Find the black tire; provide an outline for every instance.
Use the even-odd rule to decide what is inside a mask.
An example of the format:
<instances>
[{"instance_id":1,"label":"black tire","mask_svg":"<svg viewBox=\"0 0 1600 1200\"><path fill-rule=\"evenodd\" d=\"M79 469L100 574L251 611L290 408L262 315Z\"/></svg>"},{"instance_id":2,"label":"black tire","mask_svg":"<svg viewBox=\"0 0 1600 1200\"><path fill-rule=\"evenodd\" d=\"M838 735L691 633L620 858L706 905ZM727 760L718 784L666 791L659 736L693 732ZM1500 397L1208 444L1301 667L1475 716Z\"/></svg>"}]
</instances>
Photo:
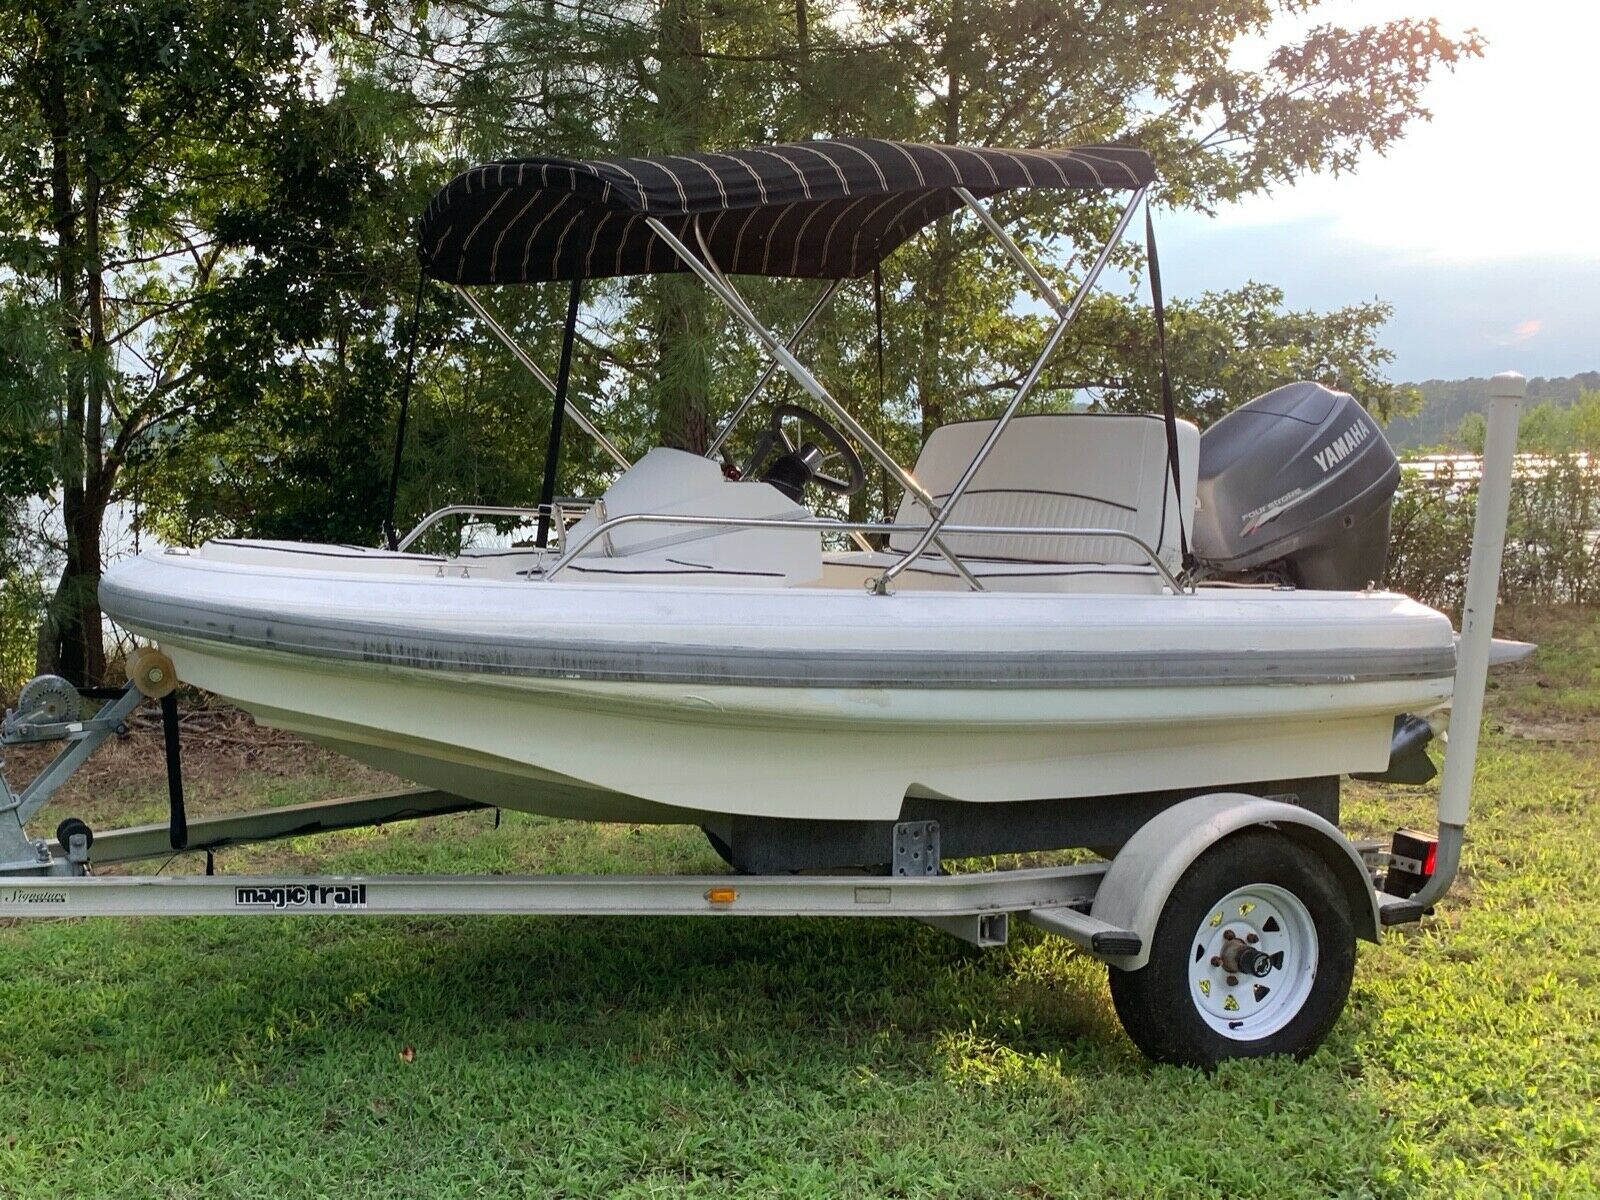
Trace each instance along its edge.
<instances>
[{"instance_id":1,"label":"black tire","mask_svg":"<svg viewBox=\"0 0 1600 1200\"><path fill-rule=\"evenodd\" d=\"M1109 969L1110 988L1116 1011L1131 1040L1153 1061L1211 1069L1226 1059L1282 1054L1304 1057L1321 1044L1343 1011L1352 980L1355 956L1355 931L1347 897L1332 869L1315 851L1287 835L1267 829L1250 829L1231 836L1201 854L1175 885L1159 919L1147 965L1136 971ZM1242 886L1269 884L1291 893L1307 911L1317 934L1316 966L1310 988L1296 1013L1277 1031L1251 1040L1223 1034L1209 1024L1191 990L1190 963L1199 961L1196 931L1223 899Z\"/></svg>"},{"instance_id":2,"label":"black tire","mask_svg":"<svg viewBox=\"0 0 1600 1200\"><path fill-rule=\"evenodd\" d=\"M732 848L718 835L708 827L702 826L702 831L712 849L727 865L736 869Z\"/></svg>"}]
</instances>

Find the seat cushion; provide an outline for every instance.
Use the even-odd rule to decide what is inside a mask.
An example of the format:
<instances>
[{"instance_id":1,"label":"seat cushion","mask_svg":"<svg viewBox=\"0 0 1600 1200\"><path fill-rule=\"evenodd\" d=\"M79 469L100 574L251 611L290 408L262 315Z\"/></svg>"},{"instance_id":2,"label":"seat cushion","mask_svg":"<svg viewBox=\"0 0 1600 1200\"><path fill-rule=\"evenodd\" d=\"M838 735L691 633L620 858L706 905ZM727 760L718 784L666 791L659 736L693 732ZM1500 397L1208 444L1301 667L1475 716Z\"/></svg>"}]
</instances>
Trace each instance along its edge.
<instances>
[{"instance_id":1,"label":"seat cushion","mask_svg":"<svg viewBox=\"0 0 1600 1200\"><path fill-rule=\"evenodd\" d=\"M1199 438L1195 424L1178 421L1179 466L1184 503L1174 502L1164 421L1153 414L1072 414L1038 414L1013 420L952 512L952 523L1015 526L1112 528L1144 539L1173 568L1181 561L1179 520L1187 533L1191 521ZM1147 560L1140 548L1122 539L1051 536L949 535L943 540L955 553L993 561L1040 563L1143 564ZM946 499L995 424L992 420L943 425L929 437L913 473L938 503ZM895 520L911 524L926 523L923 506L908 498L902 502ZM914 544L914 534L895 534L890 549L907 550Z\"/></svg>"}]
</instances>

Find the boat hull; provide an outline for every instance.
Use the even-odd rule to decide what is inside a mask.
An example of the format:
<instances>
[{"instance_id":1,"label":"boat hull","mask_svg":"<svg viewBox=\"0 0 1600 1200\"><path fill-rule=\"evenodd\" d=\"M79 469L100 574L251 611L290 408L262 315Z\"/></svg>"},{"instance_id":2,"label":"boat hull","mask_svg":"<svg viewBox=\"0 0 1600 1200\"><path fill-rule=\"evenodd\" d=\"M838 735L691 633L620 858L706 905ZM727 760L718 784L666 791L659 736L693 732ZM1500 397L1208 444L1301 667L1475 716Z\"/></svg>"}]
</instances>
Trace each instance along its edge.
<instances>
[{"instance_id":1,"label":"boat hull","mask_svg":"<svg viewBox=\"0 0 1600 1200\"><path fill-rule=\"evenodd\" d=\"M815 589L759 591L468 580L422 575L388 578L321 567L259 568L172 554L129 560L108 573L102 596L108 613L171 653L181 678L294 732L419 783L503 807L594 820L701 822L719 815L858 820L894 820L907 794L983 803L1090 796L1379 770L1387 766L1392 717L1447 702L1455 653L1447 619L1402 597L1373 593L1224 593L1183 596L864 594Z\"/></svg>"}]
</instances>

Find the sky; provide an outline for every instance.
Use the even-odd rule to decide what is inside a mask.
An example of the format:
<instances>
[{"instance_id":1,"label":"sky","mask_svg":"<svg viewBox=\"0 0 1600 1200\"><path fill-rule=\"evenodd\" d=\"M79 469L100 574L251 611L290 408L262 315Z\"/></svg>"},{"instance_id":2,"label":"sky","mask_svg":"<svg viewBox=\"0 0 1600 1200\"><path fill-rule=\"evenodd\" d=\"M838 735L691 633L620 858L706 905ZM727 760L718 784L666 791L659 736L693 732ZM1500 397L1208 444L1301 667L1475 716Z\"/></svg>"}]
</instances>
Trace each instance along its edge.
<instances>
[{"instance_id":1,"label":"sky","mask_svg":"<svg viewBox=\"0 0 1600 1200\"><path fill-rule=\"evenodd\" d=\"M1396 356L1389 375L1401 381L1485 375L1513 368L1533 378L1600 369L1600 140L1593 123L1600 108L1600 2L1590 0L1325 0L1308 17L1282 21L1272 30L1271 45L1289 41L1307 23L1335 23L1349 27L1403 17L1436 16L1452 34L1474 27L1488 40L1484 55L1430 81L1424 100L1434 119L1414 125L1384 156L1368 155L1354 174L1314 177L1227 208L1214 217L1168 213L1159 225L1164 280L1170 293L1186 296L1256 280L1282 285L1292 307L1323 309L1380 297L1395 307L1382 338Z\"/></svg>"}]
</instances>

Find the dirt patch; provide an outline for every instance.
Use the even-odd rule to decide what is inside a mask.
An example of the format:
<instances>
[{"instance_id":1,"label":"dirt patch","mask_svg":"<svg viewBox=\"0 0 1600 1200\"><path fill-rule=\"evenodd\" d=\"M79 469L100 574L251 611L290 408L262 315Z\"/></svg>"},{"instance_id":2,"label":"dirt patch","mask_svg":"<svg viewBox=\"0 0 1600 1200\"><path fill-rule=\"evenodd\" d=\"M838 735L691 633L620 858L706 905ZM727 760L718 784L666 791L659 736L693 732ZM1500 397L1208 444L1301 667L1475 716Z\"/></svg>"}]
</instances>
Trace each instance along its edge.
<instances>
[{"instance_id":1,"label":"dirt patch","mask_svg":"<svg viewBox=\"0 0 1600 1200\"><path fill-rule=\"evenodd\" d=\"M278 791L287 799L306 800L387 789L400 785L394 776L364 766L284 732L259 726L247 713L216 704L184 712L180 718L182 760L188 811L195 815L245 810L261 805L263 795ZM130 716L127 734L109 739L82 765L51 801L44 814L83 816L93 824L145 818L134 815L149 807L166 804L167 788L163 737L159 713L147 707ZM54 757L62 743L7 747L3 755L5 775L13 787L20 789Z\"/></svg>"},{"instance_id":2,"label":"dirt patch","mask_svg":"<svg viewBox=\"0 0 1600 1200\"><path fill-rule=\"evenodd\" d=\"M1545 743L1600 743L1600 721L1592 718L1561 718L1543 714L1522 715L1504 715L1496 724L1496 728L1510 737Z\"/></svg>"}]
</instances>

